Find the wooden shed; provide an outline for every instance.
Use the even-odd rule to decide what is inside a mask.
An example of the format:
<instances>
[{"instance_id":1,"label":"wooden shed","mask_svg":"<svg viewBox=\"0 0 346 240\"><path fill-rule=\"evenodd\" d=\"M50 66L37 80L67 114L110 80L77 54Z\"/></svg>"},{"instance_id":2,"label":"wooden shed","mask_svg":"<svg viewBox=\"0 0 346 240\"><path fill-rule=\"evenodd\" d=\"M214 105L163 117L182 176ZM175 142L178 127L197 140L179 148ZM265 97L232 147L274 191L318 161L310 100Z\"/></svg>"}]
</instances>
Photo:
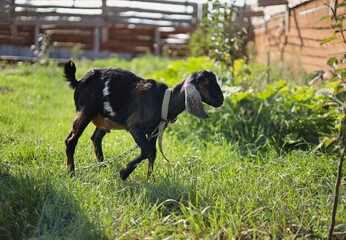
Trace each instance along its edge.
<instances>
[{"instance_id":1,"label":"wooden shed","mask_svg":"<svg viewBox=\"0 0 346 240\"><path fill-rule=\"evenodd\" d=\"M154 0L150 1L144 0L64 0L60 1L46 0L9 0L0 2L0 55L33 56L32 46L39 48L41 35L49 36L53 49L52 57L69 57L72 47L78 44L86 56L92 58L103 57L115 53L125 56L132 57L146 53L161 54L164 48L168 54L183 56L187 53L187 43L189 36L196 26L201 6L197 2L174 0Z\"/></svg>"}]
</instances>

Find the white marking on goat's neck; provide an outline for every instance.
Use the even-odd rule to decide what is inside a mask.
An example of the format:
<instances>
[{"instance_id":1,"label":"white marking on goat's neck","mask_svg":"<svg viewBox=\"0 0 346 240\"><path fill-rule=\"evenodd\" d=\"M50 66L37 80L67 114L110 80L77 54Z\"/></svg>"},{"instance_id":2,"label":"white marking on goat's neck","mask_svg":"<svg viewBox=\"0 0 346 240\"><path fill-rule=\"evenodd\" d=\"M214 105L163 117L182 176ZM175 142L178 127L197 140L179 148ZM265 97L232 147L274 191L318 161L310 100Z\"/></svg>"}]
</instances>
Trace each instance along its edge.
<instances>
[{"instance_id":1,"label":"white marking on goat's neck","mask_svg":"<svg viewBox=\"0 0 346 240\"><path fill-rule=\"evenodd\" d=\"M109 101L108 100L108 95L110 94L109 87L109 81L108 79L105 83L105 86L102 92L103 92L104 99L105 99L103 103L103 105L105 112L110 113L108 114L112 117L115 116L116 113L114 112L112 107Z\"/></svg>"}]
</instances>

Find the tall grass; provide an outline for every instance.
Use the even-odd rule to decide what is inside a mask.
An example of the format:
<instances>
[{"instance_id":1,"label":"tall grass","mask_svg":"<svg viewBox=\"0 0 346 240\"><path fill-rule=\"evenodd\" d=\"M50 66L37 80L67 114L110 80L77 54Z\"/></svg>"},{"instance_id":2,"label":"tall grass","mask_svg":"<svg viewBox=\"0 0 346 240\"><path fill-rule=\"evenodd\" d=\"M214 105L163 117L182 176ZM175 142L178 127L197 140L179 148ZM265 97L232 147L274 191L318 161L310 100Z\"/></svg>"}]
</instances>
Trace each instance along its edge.
<instances>
[{"instance_id":1,"label":"tall grass","mask_svg":"<svg viewBox=\"0 0 346 240\"><path fill-rule=\"evenodd\" d=\"M0 239L164 239L194 239L271 238L275 239L294 238L322 239L327 236L337 158L319 152L297 151L280 154L268 145L268 152L255 152L244 155L237 143L232 143L216 134L214 139L206 140L192 136L199 126L188 127L182 124L169 128L165 134L164 149L171 162L167 162L158 154L152 179L146 180L146 161L141 164L126 182L122 182L119 175L120 168L133 158L138 152L103 168L98 168L77 172L75 177L71 178L64 171L65 160L64 139L70 130L74 114L73 93L64 83L61 70L53 63L47 66L32 65L4 66L0 76ZM132 139L125 131L115 131L105 137L103 145L106 158L113 157L135 145ZM75 155L77 168L93 163L95 159L90 139L94 127L90 125L80 139ZM342 188L335 237L342 240L346 235L346 190ZM94 63L82 62L77 64L77 75L82 76ZM176 128L180 131L190 131L183 140L171 130ZM192 116L183 114L177 121L183 123ZM147 66L145 58L142 63L138 64L139 72ZM149 69L146 74L162 74ZM98 67L109 63L97 62Z\"/></svg>"}]
</instances>

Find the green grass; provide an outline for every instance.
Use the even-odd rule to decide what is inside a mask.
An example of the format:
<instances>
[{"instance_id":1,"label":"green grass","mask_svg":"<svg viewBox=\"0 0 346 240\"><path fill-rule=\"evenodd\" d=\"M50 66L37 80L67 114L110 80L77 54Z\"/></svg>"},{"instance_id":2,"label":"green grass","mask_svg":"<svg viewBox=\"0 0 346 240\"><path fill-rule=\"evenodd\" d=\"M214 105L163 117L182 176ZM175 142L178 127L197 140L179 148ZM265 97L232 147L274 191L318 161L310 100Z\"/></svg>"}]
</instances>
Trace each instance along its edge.
<instances>
[{"instance_id":1,"label":"green grass","mask_svg":"<svg viewBox=\"0 0 346 240\"><path fill-rule=\"evenodd\" d=\"M158 154L152 179L146 180L146 162L142 162L126 182L121 181L119 171L137 152L106 167L77 172L76 177L70 178L65 171L64 139L69 132L74 115L73 92L64 83L61 69L52 64L45 67L34 65L5 66L0 72L0 239L165 239L230 239L234 238L253 239L291 239L295 238L322 239L327 237L332 201L332 196L338 159L334 156L304 151L294 151L280 156L273 148L267 152L248 155L241 154L238 146L221 138L209 141L193 137L182 139L173 133L175 128L184 127L193 135L194 130L182 125L173 126L165 133L164 150L171 162L167 162ZM115 131L105 137L103 144L105 157L111 158L131 148L135 144L129 134L123 131ZM96 162L90 139L94 127L90 125L80 139L75 156L77 168ZM344 177L337 218L336 239L344 239L346 235L346 194ZM86 71L92 68L92 63L77 63L77 74L80 78ZM184 113L177 121L191 117ZM147 65L138 62L135 63L142 68ZM98 66L108 63L97 62ZM145 74L151 74L148 68Z\"/></svg>"}]
</instances>

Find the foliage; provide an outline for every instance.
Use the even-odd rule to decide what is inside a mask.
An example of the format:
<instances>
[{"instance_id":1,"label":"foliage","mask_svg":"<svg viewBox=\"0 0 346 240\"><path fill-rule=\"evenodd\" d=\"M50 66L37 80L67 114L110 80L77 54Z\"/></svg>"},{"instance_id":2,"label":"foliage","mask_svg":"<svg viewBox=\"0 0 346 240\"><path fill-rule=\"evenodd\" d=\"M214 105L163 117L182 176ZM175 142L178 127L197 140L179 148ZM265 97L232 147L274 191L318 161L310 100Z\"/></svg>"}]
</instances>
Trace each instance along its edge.
<instances>
[{"instance_id":1,"label":"foliage","mask_svg":"<svg viewBox=\"0 0 346 240\"><path fill-rule=\"evenodd\" d=\"M237 10L234 5L234 1L226 2L222 3L218 0L209 0L207 12L205 18L203 18L198 28L192 36L190 44L190 50L193 56L208 56L220 63L227 70L232 70L234 61L244 56L244 51L246 43L246 34L244 30L238 28L234 21Z\"/></svg>"},{"instance_id":2,"label":"foliage","mask_svg":"<svg viewBox=\"0 0 346 240\"><path fill-rule=\"evenodd\" d=\"M78 43L74 45L71 50L71 58L74 59L81 59L84 51L83 52L83 48L82 44Z\"/></svg>"},{"instance_id":3,"label":"foliage","mask_svg":"<svg viewBox=\"0 0 346 240\"><path fill-rule=\"evenodd\" d=\"M177 127L171 130L183 139L190 135L184 130L184 126L193 126L194 129L198 129L195 135L196 139L205 138L210 140L222 137L232 142L237 142L245 151L265 148L269 145L279 150L288 150L296 148L305 149L311 149L319 145L320 141L325 137L336 133L335 125L340 116L331 107L324 105L327 98L323 93L326 91L337 92L337 84L331 83L326 85L324 89L317 90L312 86L305 86L290 84L283 80L277 80L272 84L266 84L266 77L267 67L257 64L244 65L243 61L236 61L235 75L234 79L224 80L223 88L226 98L224 105L219 109L209 108L211 119L204 121L189 118L185 118L181 121L177 122Z\"/></svg>"},{"instance_id":4,"label":"foliage","mask_svg":"<svg viewBox=\"0 0 346 240\"><path fill-rule=\"evenodd\" d=\"M339 91L329 93L329 98L333 101L331 102L339 105L340 109L343 117L340 120L339 134L338 137L326 138L329 142L335 140L339 140L339 152L340 156L338 166L337 174L337 178L335 184L334 194L333 205L329 230L328 237L329 240L333 239L335 235L334 230L336 223L337 213L339 201L339 196L340 188L343 176L343 164L345 155L346 147L346 106L343 102L345 101L345 91L346 69L339 69L338 66L339 63L345 63L346 57L346 52L340 59L334 56L328 59L327 64L331 68L330 72L332 76L330 80L335 83L339 89ZM346 18L345 14L338 15L338 9L346 6L346 2L345 0L341 3L338 3L338 1L332 2L328 5L326 4L332 14L332 19L336 22L330 26L334 30L338 30L333 33L333 35L326 38L321 42L321 45L332 41L339 38L336 32L339 32L345 47L346 45L346 38L344 34L344 29L343 22ZM311 74L315 79L323 78L322 77L324 73L323 71L319 71ZM324 142L320 143L324 145ZM325 16L321 18L325 18Z\"/></svg>"},{"instance_id":5,"label":"foliage","mask_svg":"<svg viewBox=\"0 0 346 240\"><path fill-rule=\"evenodd\" d=\"M37 38L38 44L38 46L32 45L31 48L37 60L40 64L46 64L49 60L49 54L51 53L53 46L51 43L50 39L51 33L49 30L46 34L42 33L40 33L38 39Z\"/></svg>"},{"instance_id":6,"label":"foliage","mask_svg":"<svg viewBox=\"0 0 346 240\"><path fill-rule=\"evenodd\" d=\"M158 57L148 54L144 56L139 58L134 58L129 61L120 58L116 56L108 59L98 59L89 64L89 69L92 67L100 67L98 68L107 67L122 68L131 71L140 76L147 78L151 77L155 73L164 69L174 61L166 57Z\"/></svg>"},{"instance_id":7,"label":"foliage","mask_svg":"<svg viewBox=\"0 0 346 240\"><path fill-rule=\"evenodd\" d=\"M173 62L167 66L163 70L150 74L149 77L166 83L170 86L174 85L181 81L191 73L195 71L201 70L205 69L212 70L217 73L220 72L219 69L214 66L214 61L206 57L191 57L184 60L177 60Z\"/></svg>"},{"instance_id":8,"label":"foliage","mask_svg":"<svg viewBox=\"0 0 346 240\"><path fill-rule=\"evenodd\" d=\"M326 88L325 95L331 99L325 101L330 107L330 111L334 111L340 115L338 119L339 121L342 119L343 113L338 110L340 110L338 102L344 102L346 99L346 94L345 90L346 86L346 69L343 67L338 67L346 62L346 52L343 55L339 57L333 56L329 58L326 62L330 69L329 71L320 70L310 73L307 77L307 81L309 81L313 84L319 81L326 81L322 78L326 75L330 75L327 80L329 86L333 84L333 90L327 89ZM345 36L343 32L343 22L345 18L345 14L337 15L337 9L339 9L346 6L345 0L341 3L339 3L334 6L328 5L327 6L332 13L332 18L335 22L335 24L332 24L331 29L332 29L340 33L338 34L334 33L330 36L326 37L321 43L322 45L341 38L346 47L346 40ZM338 140L339 135L333 135L327 136L321 141L320 146L333 145L336 151L339 147ZM337 123L336 126L337 130L340 130L340 123ZM321 19L331 16L327 16L323 16Z\"/></svg>"}]
</instances>

